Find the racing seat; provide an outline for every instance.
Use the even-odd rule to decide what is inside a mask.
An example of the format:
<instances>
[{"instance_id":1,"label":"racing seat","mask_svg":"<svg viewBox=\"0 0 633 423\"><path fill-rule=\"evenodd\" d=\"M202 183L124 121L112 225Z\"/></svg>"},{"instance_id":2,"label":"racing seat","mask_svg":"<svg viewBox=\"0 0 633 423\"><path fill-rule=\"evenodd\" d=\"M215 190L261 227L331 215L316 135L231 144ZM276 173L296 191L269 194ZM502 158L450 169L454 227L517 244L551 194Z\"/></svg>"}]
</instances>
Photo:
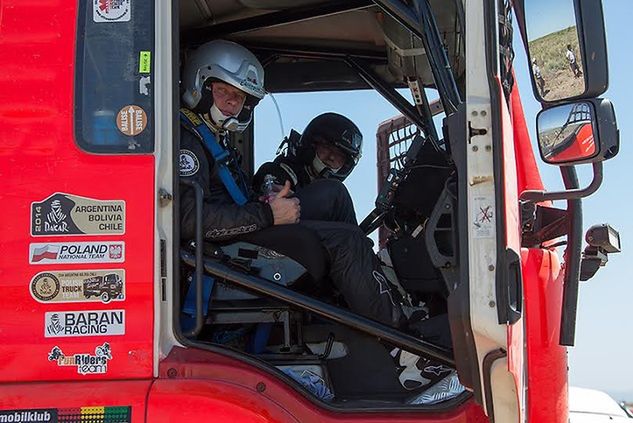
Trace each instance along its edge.
<instances>
[{"instance_id":1,"label":"racing seat","mask_svg":"<svg viewBox=\"0 0 633 423\"><path fill-rule=\"evenodd\" d=\"M212 244L204 242L204 257L222 261L232 268L248 275L257 277L293 290L314 295L322 290L327 268L326 256L317 235L310 229L297 225L282 225L240 236L228 242ZM219 275L206 275L203 279L203 312L205 319L206 332L211 332L211 341L224 344L228 337L219 329L232 325L250 325L255 324L256 328L246 349L250 353L260 354L265 352L268 339L274 325L279 324L283 325L283 340L278 352L285 353L296 352L302 348L301 329L302 314L283 303L266 298L234 286ZM184 330L192 325L192 319L195 314L195 284L190 271L189 286L182 309Z\"/></svg>"}]
</instances>

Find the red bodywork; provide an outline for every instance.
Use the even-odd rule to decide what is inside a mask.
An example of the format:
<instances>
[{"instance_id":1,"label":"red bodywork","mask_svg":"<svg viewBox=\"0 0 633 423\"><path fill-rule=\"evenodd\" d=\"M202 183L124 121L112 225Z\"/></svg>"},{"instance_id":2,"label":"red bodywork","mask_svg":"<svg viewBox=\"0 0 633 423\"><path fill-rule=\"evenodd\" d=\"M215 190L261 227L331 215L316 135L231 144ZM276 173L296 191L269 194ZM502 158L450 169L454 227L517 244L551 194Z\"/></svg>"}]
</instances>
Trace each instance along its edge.
<instances>
[{"instance_id":1,"label":"red bodywork","mask_svg":"<svg viewBox=\"0 0 633 423\"><path fill-rule=\"evenodd\" d=\"M218 354L197 350L176 349L160 361L158 376L153 375L154 352L155 254L155 160L153 155L95 155L80 150L74 141L73 92L77 5L68 1L28 2L21 0L0 1L0 179L3 183L1 217L4 237L0 246L0 386L0 410L63 409L91 406L130 406L134 421L195 421L272 422L283 421L310 422L385 422L474 423L487 421L481 408L471 400L449 411L395 415L391 413L343 414L323 409L296 392L295 388L252 366ZM563 421L566 380L564 349L557 345L561 287L555 277L559 270L553 254L537 250L523 251L528 347L530 421ZM125 200L125 233L121 235L32 236L30 230L30 205L59 192L101 200ZM31 279L40 272L89 270L121 269L125 271L125 300L105 303L44 303L36 301L30 291ZM125 310L125 332L119 335L45 338L45 312L116 309ZM125 242L125 257L123 263L85 264L29 264L29 244L34 243L93 242L98 241ZM519 192L540 183L517 96L513 109ZM79 374L76 365L63 365L56 359L48 359L55 346L66 354L93 354L107 341L112 351L104 374Z\"/></svg>"}]
</instances>

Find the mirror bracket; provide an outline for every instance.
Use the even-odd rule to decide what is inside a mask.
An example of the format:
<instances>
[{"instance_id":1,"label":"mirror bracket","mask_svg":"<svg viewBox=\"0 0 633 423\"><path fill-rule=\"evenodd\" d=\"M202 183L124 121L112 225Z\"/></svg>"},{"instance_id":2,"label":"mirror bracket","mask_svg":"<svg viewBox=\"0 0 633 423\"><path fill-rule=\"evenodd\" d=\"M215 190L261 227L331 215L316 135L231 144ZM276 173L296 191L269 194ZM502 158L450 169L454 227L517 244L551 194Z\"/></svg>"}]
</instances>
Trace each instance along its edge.
<instances>
[{"instance_id":1,"label":"mirror bracket","mask_svg":"<svg viewBox=\"0 0 633 423\"><path fill-rule=\"evenodd\" d=\"M603 171L602 162L595 162L593 165L593 179L589 185L585 188L579 189L574 189L563 191L555 191L549 192L541 190L527 190L522 192L519 199L526 202L536 202L560 200L582 199L588 196L595 192L601 185L603 178Z\"/></svg>"}]
</instances>

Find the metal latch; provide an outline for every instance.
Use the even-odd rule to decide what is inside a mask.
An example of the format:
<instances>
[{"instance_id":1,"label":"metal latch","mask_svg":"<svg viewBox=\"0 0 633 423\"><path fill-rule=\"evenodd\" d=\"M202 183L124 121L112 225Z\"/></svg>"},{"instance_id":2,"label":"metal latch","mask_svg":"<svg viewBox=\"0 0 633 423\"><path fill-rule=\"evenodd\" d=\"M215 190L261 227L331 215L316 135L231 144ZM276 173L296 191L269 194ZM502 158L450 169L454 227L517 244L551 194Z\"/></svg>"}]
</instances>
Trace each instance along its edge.
<instances>
[{"instance_id":1,"label":"metal latch","mask_svg":"<svg viewBox=\"0 0 633 423\"><path fill-rule=\"evenodd\" d=\"M168 191L163 188L159 188L159 204L162 208L166 206L172 201L173 197Z\"/></svg>"}]
</instances>

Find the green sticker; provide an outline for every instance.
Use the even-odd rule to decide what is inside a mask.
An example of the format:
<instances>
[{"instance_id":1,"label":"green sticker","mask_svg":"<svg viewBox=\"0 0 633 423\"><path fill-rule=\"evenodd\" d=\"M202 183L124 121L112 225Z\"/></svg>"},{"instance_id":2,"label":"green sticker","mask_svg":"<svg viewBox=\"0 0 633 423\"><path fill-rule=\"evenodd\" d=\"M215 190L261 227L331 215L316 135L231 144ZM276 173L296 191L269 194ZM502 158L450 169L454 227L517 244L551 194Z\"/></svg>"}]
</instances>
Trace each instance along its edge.
<instances>
[{"instance_id":1,"label":"green sticker","mask_svg":"<svg viewBox=\"0 0 633 423\"><path fill-rule=\"evenodd\" d=\"M143 74L146 73L150 73L151 69L151 52L149 51L141 51L139 57L139 73Z\"/></svg>"}]
</instances>

